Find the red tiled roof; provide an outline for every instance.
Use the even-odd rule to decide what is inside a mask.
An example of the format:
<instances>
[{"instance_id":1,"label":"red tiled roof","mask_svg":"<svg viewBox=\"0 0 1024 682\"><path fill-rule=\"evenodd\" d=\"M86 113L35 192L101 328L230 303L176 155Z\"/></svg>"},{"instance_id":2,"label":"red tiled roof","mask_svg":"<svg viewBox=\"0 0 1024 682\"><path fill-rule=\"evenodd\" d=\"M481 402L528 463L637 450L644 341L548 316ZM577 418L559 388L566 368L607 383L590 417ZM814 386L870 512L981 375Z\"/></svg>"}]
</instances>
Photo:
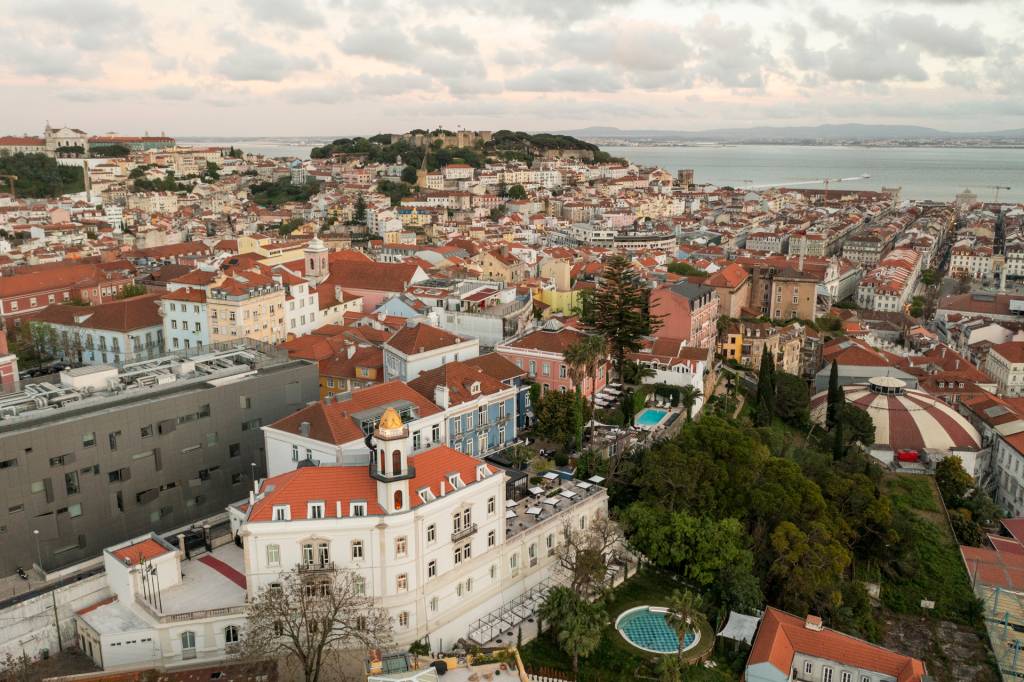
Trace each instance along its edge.
<instances>
[{"instance_id":1,"label":"red tiled roof","mask_svg":"<svg viewBox=\"0 0 1024 682\"><path fill-rule=\"evenodd\" d=\"M78 306L67 304L53 304L33 315L32 319L53 324L109 331L126 332L142 328L162 326L162 319L159 313L159 294L148 294L91 306Z\"/></svg>"},{"instance_id":2,"label":"red tiled roof","mask_svg":"<svg viewBox=\"0 0 1024 682\"><path fill-rule=\"evenodd\" d=\"M493 352L475 358L471 358L465 361L466 364L477 367L496 379L503 382L516 377L525 376L526 371L518 367L512 362L497 353Z\"/></svg>"},{"instance_id":3,"label":"red tiled roof","mask_svg":"<svg viewBox=\"0 0 1024 682\"><path fill-rule=\"evenodd\" d=\"M407 355L440 349L462 343L466 340L444 330L422 323L412 327L405 326L400 329L388 340L387 345Z\"/></svg>"},{"instance_id":4,"label":"red tiled roof","mask_svg":"<svg viewBox=\"0 0 1024 682\"><path fill-rule=\"evenodd\" d=\"M747 666L759 663L769 663L784 676L788 676L793 667L794 654L799 653L894 677L900 682L920 682L925 674L925 667L922 661L864 641L828 628L817 630L806 628L804 619L769 606L764 615L748 659Z\"/></svg>"},{"instance_id":5,"label":"red tiled roof","mask_svg":"<svg viewBox=\"0 0 1024 682\"><path fill-rule=\"evenodd\" d=\"M417 407L421 418L442 412L435 404L404 383L396 380L353 392L350 398L343 402L326 404L318 402L271 424L270 428L299 435L301 422L308 422L310 426L309 437L336 445L364 439L361 425L350 415L379 408L401 401L408 401Z\"/></svg>"},{"instance_id":6,"label":"red tiled roof","mask_svg":"<svg viewBox=\"0 0 1024 682\"><path fill-rule=\"evenodd\" d=\"M407 384L429 400L433 400L435 388L440 385L448 386L451 406L471 401L480 395L491 395L509 388L497 379L489 375L479 368L464 362L447 362L440 367L422 373L418 377ZM475 382L479 384L477 394L470 391Z\"/></svg>"},{"instance_id":7,"label":"red tiled roof","mask_svg":"<svg viewBox=\"0 0 1024 682\"><path fill-rule=\"evenodd\" d=\"M506 344L506 347L527 350L533 350L556 353L562 353L586 335L581 332L568 328L563 328L557 331L543 330L537 330Z\"/></svg>"},{"instance_id":8,"label":"red tiled roof","mask_svg":"<svg viewBox=\"0 0 1024 682\"><path fill-rule=\"evenodd\" d=\"M342 518L349 516L351 502L366 501L368 515L380 515L386 513L377 500L377 482L371 478L365 466L334 466L330 467L304 467L264 480L260 489L262 496L255 504L249 514L249 521L272 521L274 505L290 505L292 519L304 519L306 515L306 503L312 501L324 501L326 519L339 518L337 508L340 501ZM410 466L415 468L415 477L409 480L409 507L414 508L424 503L417 491L428 487L435 496L440 496L440 483L457 472L466 486L476 482L476 471L481 462L475 458L445 446L439 446L408 458ZM488 471L494 474L494 469L488 466Z\"/></svg>"},{"instance_id":9,"label":"red tiled roof","mask_svg":"<svg viewBox=\"0 0 1024 682\"><path fill-rule=\"evenodd\" d=\"M417 265L401 263L379 263L371 261L361 262L351 259L346 259L338 262L330 261L330 274L327 279L327 283L345 288L401 292L410 284L420 269Z\"/></svg>"},{"instance_id":10,"label":"red tiled roof","mask_svg":"<svg viewBox=\"0 0 1024 682\"><path fill-rule=\"evenodd\" d=\"M172 551L155 540L150 537L137 543L112 551L111 554L120 561L129 565L135 565L144 560L151 560Z\"/></svg>"}]
</instances>

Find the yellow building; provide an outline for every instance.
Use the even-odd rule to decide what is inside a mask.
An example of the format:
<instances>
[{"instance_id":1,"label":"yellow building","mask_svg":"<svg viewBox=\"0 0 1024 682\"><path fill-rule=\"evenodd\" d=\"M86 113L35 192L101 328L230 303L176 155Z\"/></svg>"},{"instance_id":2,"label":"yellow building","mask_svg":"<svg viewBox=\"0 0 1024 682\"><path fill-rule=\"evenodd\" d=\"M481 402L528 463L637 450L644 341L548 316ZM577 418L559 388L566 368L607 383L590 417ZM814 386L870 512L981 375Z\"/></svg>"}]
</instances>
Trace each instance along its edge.
<instances>
[{"instance_id":1,"label":"yellow building","mask_svg":"<svg viewBox=\"0 0 1024 682\"><path fill-rule=\"evenodd\" d=\"M718 345L719 352L724 360L732 360L740 364L742 358L743 338L741 327L737 326L731 326L724 336L724 340L720 341Z\"/></svg>"},{"instance_id":2,"label":"yellow building","mask_svg":"<svg viewBox=\"0 0 1024 682\"><path fill-rule=\"evenodd\" d=\"M260 256L260 263L270 266L303 260L306 241L300 240L276 241L273 236L262 234L240 236L237 241L239 255L250 253L254 253Z\"/></svg>"},{"instance_id":3,"label":"yellow building","mask_svg":"<svg viewBox=\"0 0 1024 682\"><path fill-rule=\"evenodd\" d=\"M248 338L275 344L285 339L285 292L283 287L270 276L256 270L235 270L220 283L210 289L207 299L212 343Z\"/></svg>"}]
</instances>

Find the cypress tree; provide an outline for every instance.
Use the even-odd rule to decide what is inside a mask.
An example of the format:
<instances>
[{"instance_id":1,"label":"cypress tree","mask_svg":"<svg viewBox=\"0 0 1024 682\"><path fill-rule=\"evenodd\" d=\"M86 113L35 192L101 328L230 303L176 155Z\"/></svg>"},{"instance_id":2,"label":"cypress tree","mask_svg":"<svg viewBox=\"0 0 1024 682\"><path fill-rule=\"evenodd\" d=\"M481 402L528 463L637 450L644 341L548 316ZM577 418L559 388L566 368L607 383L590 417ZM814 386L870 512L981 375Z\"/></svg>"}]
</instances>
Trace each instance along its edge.
<instances>
[{"instance_id":1,"label":"cypress tree","mask_svg":"<svg viewBox=\"0 0 1024 682\"><path fill-rule=\"evenodd\" d=\"M840 419L836 421L833 433L832 454L834 460L840 460L845 454L845 443L843 421Z\"/></svg>"},{"instance_id":2,"label":"cypress tree","mask_svg":"<svg viewBox=\"0 0 1024 682\"><path fill-rule=\"evenodd\" d=\"M834 358L831 368L827 399L826 427L829 431L834 427L838 419L841 406L845 403L845 393L839 385L837 361Z\"/></svg>"},{"instance_id":3,"label":"cypress tree","mask_svg":"<svg viewBox=\"0 0 1024 682\"><path fill-rule=\"evenodd\" d=\"M755 408L755 426L765 426L770 425L773 415L773 409L775 394L775 375L774 360L766 344L762 353L758 377Z\"/></svg>"}]
</instances>

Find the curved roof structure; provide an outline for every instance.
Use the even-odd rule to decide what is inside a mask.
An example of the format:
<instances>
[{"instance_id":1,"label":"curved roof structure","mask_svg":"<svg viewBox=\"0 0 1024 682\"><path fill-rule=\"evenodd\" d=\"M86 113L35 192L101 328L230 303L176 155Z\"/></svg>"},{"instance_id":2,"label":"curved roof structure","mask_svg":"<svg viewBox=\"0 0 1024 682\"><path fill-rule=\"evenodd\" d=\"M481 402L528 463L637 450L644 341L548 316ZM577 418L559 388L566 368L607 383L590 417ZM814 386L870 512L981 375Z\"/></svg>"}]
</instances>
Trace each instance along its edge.
<instances>
[{"instance_id":1,"label":"curved roof structure","mask_svg":"<svg viewBox=\"0 0 1024 682\"><path fill-rule=\"evenodd\" d=\"M979 434L969 421L944 402L925 392L906 388L904 382L893 377L878 377L861 384L850 384L843 387L848 402L868 412L874 422L876 431L876 444L888 445L894 449L947 451L953 449L979 450L981 446ZM811 402L812 419L824 424L827 407L827 390L813 396Z\"/></svg>"}]
</instances>

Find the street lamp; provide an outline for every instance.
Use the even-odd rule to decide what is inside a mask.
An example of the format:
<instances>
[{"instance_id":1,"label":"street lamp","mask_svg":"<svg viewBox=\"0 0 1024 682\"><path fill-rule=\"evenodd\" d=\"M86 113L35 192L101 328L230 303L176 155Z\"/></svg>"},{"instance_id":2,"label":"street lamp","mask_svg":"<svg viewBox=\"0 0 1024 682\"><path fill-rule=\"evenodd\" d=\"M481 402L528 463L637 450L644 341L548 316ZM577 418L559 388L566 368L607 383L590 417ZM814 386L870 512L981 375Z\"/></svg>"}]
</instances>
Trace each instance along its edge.
<instances>
[{"instance_id":1,"label":"street lamp","mask_svg":"<svg viewBox=\"0 0 1024 682\"><path fill-rule=\"evenodd\" d=\"M37 559L39 568L41 572L44 572L42 563L40 546L39 537L39 530L34 528L33 533L35 538L35 542L37 551Z\"/></svg>"}]
</instances>

